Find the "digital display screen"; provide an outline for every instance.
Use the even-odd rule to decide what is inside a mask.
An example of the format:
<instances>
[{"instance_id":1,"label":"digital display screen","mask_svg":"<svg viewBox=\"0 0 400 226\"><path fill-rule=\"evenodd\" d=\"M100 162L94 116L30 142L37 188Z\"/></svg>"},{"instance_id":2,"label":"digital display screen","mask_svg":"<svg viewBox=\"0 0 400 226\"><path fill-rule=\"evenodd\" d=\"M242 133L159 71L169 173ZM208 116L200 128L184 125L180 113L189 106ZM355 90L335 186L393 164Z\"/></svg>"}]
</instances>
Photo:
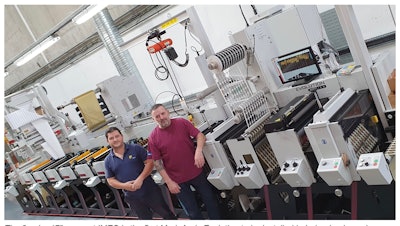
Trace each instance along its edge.
<instances>
[{"instance_id":1,"label":"digital display screen","mask_svg":"<svg viewBox=\"0 0 400 226\"><path fill-rule=\"evenodd\" d=\"M277 67L279 72L279 76L282 83L286 83L303 79L307 80L313 77L321 74L321 70L319 66L315 55L311 47L308 47L303 49L292 52L278 57L276 60Z\"/></svg>"}]
</instances>

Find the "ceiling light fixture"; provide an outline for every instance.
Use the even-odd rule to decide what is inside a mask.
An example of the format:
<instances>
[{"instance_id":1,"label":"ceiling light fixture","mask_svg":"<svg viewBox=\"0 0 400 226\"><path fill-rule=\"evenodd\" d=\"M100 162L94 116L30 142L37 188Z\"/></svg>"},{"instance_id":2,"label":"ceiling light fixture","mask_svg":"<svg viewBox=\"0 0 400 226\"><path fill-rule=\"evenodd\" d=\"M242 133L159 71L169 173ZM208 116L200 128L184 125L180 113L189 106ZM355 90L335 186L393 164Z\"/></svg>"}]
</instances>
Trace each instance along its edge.
<instances>
[{"instance_id":1,"label":"ceiling light fixture","mask_svg":"<svg viewBox=\"0 0 400 226\"><path fill-rule=\"evenodd\" d=\"M38 55L51 46L59 40L60 40L60 37L57 35L51 35L43 41L37 45L14 62L16 66L20 66L24 64L32 59L36 56Z\"/></svg>"},{"instance_id":2,"label":"ceiling light fixture","mask_svg":"<svg viewBox=\"0 0 400 226\"><path fill-rule=\"evenodd\" d=\"M81 24L85 22L91 18L106 7L108 6L105 4L99 4L97 5L90 5L75 17L72 20L73 22L77 24Z\"/></svg>"}]
</instances>

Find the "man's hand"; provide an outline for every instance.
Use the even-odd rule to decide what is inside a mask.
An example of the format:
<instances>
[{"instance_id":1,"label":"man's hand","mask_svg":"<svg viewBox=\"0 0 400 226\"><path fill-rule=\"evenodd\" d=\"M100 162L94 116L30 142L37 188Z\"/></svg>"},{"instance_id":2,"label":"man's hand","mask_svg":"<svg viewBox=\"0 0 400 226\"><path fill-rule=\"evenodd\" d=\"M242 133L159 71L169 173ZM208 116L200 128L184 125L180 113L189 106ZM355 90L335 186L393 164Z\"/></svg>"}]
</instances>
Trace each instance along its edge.
<instances>
[{"instance_id":1,"label":"man's hand","mask_svg":"<svg viewBox=\"0 0 400 226\"><path fill-rule=\"evenodd\" d=\"M175 194L180 193L180 189L181 189L179 185L175 182L171 180L168 184L167 182L167 186L169 190L172 194Z\"/></svg>"},{"instance_id":2,"label":"man's hand","mask_svg":"<svg viewBox=\"0 0 400 226\"><path fill-rule=\"evenodd\" d=\"M132 184L132 187L133 191L139 190L141 187L143 183L143 181L139 179L135 180L134 180Z\"/></svg>"},{"instance_id":3,"label":"man's hand","mask_svg":"<svg viewBox=\"0 0 400 226\"><path fill-rule=\"evenodd\" d=\"M194 165L195 163L196 167L201 168L204 166L205 162L204 156L203 155L202 150L196 150L194 158Z\"/></svg>"},{"instance_id":4,"label":"man's hand","mask_svg":"<svg viewBox=\"0 0 400 226\"><path fill-rule=\"evenodd\" d=\"M135 191L133 185L135 182L135 180L131 180L133 181L128 181L124 183L125 185L124 184L124 189L128 191Z\"/></svg>"}]
</instances>

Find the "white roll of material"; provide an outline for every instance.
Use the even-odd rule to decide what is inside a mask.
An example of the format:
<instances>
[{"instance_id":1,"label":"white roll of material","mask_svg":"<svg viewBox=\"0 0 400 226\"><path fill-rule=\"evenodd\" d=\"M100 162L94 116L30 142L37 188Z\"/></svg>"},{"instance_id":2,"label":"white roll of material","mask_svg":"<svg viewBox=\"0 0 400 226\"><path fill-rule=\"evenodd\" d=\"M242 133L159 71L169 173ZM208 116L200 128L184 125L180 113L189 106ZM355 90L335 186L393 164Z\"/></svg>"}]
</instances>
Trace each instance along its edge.
<instances>
[{"instance_id":1,"label":"white roll of material","mask_svg":"<svg viewBox=\"0 0 400 226\"><path fill-rule=\"evenodd\" d=\"M217 73L221 72L235 64L244 58L246 54L246 50L245 46L239 44L235 44L219 52L214 55L208 57L207 60L208 67L212 72Z\"/></svg>"}]
</instances>

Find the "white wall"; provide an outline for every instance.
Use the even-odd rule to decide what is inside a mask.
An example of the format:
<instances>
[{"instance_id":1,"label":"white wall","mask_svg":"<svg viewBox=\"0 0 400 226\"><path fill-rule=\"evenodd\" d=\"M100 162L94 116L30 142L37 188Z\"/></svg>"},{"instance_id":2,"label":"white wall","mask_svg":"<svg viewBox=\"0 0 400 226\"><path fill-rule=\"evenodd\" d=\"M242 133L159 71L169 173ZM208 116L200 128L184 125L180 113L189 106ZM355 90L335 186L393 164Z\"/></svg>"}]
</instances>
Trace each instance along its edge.
<instances>
[{"instance_id":1,"label":"white wall","mask_svg":"<svg viewBox=\"0 0 400 226\"><path fill-rule=\"evenodd\" d=\"M395 31L395 24L393 20L395 17L395 6L385 5L354 5L353 8L357 19L360 26L361 31L365 40L386 34L390 32ZM334 6L332 5L322 5L317 7L320 13L334 8Z\"/></svg>"},{"instance_id":2,"label":"white wall","mask_svg":"<svg viewBox=\"0 0 400 226\"><path fill-rule=\"evenodd\" d=\"M359 23L364 39L368 39L391 32L395 30L395 24L388 5L371 5L365 6L355 5L354 8L355 14Z\"/></svg>"}]
</instances>

